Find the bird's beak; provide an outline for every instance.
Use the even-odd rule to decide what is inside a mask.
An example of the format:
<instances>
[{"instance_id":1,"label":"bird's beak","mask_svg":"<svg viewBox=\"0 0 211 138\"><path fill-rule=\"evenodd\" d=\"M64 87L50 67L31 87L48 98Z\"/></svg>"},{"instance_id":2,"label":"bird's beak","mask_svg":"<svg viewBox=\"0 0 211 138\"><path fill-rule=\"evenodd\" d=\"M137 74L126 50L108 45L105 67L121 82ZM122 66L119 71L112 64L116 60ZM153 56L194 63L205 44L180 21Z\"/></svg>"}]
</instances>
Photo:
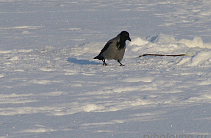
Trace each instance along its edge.
<instances>
[{"instance_id":1,"label":"bird's beak","mask_svg":"<svg viewBox=\"0 0 211 138\"><path fill-rule=\"evenodd\" d=\"M128 37L128 40L131 41L130 37Z\"/></svg>"}]
</instances>

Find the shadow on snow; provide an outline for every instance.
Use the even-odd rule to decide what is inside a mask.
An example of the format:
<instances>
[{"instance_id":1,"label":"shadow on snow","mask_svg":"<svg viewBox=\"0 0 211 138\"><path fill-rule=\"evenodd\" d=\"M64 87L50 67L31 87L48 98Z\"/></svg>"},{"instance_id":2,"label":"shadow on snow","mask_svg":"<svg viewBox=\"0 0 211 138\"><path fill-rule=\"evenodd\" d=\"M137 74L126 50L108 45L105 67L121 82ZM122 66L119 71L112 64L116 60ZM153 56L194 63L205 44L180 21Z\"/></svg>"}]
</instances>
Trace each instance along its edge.
<instances>
[{"instance_id":1,"label":"shadow on snow","mask_svg":"<svg viewBox=\"0 0 211 138\"><path fill-rule=\"evenodd\" d=\"M73 63L83 65L99 65L100 63L92 61L86 60L82 60L74 58L68 58L67 61Z\"/></svg>"}]
</instances>

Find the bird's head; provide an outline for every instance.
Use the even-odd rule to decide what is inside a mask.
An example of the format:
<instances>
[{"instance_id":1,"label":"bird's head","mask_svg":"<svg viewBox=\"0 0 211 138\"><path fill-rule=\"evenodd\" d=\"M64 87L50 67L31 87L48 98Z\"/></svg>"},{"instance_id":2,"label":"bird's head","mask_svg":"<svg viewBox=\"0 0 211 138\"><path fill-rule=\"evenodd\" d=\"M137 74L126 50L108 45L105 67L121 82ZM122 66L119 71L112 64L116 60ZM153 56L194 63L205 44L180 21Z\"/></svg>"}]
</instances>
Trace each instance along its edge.
<instances>
[{"instance_id":1,"label":"bird's head","mask_svg":"<svg viewBox=\"0 0 211 138\"><path fill-rule=\"evenodd\" d=\"M130 36L129 38L129 33L126 31L122 31L120 34L120 39L122 39L124 41L128 40L131 41Z\"/></svg>"}]
</instances>

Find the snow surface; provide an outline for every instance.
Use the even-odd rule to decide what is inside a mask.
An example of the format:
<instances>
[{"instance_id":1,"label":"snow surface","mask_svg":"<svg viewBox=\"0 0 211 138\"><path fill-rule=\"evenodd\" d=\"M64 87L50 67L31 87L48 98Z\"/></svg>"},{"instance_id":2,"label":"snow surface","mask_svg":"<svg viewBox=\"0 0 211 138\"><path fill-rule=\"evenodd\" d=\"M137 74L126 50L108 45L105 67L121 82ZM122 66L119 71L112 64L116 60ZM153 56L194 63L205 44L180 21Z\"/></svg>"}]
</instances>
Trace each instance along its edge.
<instances>
[{"instance_id":1,"label":"snow surface","mask_svg":"<svg viewBox=\"0 0 211 138\"><path fill-rule=\"evenodd\" d=\"M0 110L0 138L27 138L31 137L54 138L158 138L171 138L166 135L177 136L194 136L189 138L207 138L211 136L211 55L211 1L201 0L196 1L190 0L180 0L176 1L170 0L147 0L143 1L133 0L128 1L100 0L73 1L63 0L0 0ZM132 41L127 43L127 49L122 63L126 65L122 67L115 61L106 61L110 66L103 66L101 61L93 59L100 51L108 40L115 36L123 30L129 31ZM187 54L183 57L158 57L148 56L139 58L138 56L146 53L167 54Z\"/></svg>"}]
</instances>

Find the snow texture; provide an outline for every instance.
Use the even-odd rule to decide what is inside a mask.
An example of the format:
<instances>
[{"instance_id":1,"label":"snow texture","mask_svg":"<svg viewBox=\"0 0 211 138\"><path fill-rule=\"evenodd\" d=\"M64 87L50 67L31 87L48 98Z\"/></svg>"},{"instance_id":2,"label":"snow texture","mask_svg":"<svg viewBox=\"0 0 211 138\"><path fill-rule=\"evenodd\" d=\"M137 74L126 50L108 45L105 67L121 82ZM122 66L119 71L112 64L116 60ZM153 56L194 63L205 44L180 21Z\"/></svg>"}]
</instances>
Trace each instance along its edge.
<instances>
[{"instance_id":1,"label":"snow texture","mask_svg":"<svg viewBox=\"0 0 211 138\"><path fill-rule=\"evenodd\" d=\"M170 0L150 0L140 1L136 0L122 1L106 0L108 1L86 0L69 1L65 0L50 0L46 1L40 0L0 0L0 110L0 138L27 138L32 137L51 138L151 138L187 138L209 138L211 134L211 92L211 33L211 1L200 0L196 1L190 0L180 0L176 1ZM129 31L132 41L127 43L126 52L122 62L125 66L121 66L115 61L107 61L108 66L103 66L101 61L93 59L100 51L108 40L114 37L124 30ZM141 54L186 54L186 56L176 57L157 57L151 56L139 57Z\"/></svg>"}]
</instances>

